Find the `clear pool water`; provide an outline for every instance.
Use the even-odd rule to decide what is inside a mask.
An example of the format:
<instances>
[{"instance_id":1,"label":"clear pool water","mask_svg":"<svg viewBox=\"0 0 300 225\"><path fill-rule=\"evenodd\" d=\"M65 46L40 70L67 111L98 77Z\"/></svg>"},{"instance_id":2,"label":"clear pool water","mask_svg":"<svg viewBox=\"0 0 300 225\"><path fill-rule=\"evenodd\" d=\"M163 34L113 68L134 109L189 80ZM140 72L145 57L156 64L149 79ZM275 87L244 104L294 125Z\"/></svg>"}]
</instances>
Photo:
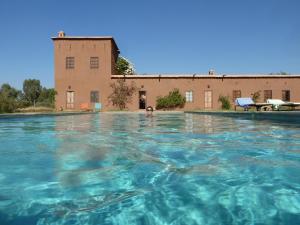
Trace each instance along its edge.
<instances>
[{"instance_id":1,"label":"clear pool water","mask_svg":"<svg viewBox=\"0 0 300 225\"><path fill-rule=\"evenodd\" d=\"M0 224L28 225L33 224L150 224L189 224L300 224L300 126L286 123L278 123L191 114L161 114L149 119L142 114L102 114L69 116L10 119L0 119Z\"/></svg>"}]
</instances>

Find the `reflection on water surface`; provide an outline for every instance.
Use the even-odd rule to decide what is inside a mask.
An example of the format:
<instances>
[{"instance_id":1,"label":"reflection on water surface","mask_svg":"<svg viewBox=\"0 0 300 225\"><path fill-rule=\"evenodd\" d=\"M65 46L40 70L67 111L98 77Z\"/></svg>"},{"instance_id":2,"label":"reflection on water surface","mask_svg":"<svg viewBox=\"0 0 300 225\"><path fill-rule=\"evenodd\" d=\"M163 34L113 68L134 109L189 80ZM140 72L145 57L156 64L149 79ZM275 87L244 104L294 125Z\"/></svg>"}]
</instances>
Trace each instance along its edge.
<instances>
[{"instance_id":1,"label":"reflection on water surface","mask_svg":"<svg viewBox=\"0 0 300 225\"><path fill-rule=\"evenodd\" d=\"M191 114L160 114L147 119L144 114L105 114L13 119L0 119L0 224L36 224L296 224L300 223L300 181L299 168L300 130L297 125L211 116Z\"/></svg>"}]
</instances>

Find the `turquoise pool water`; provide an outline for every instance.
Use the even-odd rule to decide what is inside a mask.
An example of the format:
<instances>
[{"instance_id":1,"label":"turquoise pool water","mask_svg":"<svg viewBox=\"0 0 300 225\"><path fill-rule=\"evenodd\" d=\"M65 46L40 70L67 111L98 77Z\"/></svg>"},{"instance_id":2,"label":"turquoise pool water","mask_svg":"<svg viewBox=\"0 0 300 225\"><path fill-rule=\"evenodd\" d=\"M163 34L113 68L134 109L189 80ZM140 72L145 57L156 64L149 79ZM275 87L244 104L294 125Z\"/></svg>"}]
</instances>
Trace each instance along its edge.
<instances>
[{"instance_id":1,"label":"turquoise pool water","mask_svg":"<svg viewBox=\"0 0 300 225\"><path fill-rule=\"evenodd\" d=\"M214 116L190 114L161 114L149 119L142 114L107 114L48 117L37 117L13 119L0 119L0 224L120 224L186 224L190 225L197 224L300 224L300 126L287 123L273 123L265 121L246 120Z\"/></svg>"}]
</instances>

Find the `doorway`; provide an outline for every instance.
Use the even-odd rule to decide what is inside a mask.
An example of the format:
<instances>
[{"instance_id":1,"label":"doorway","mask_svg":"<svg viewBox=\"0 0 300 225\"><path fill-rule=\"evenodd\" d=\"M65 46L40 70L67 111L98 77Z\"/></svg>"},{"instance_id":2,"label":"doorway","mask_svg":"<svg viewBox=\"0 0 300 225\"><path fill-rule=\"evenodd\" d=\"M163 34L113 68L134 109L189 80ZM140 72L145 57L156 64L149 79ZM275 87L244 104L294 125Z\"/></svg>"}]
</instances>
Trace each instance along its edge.
<instances>
[{"instance_id":1,"label":"doorway","mask_svg":"<svg viewBox=\"0 0 300 225\"><path fill-rule=\"evenodd\" d=\"M145 109L146 107L146 91L139 91L139 109Z\"/></svg>"},{"instance_id":2,"label":"doorway","mask_svg":"<svg viewBox=\"0 0 300 225\"><path fill-rule=\"evenodd\" d=\"M204 96L204 103L205 109L211 109L212 107L212 91L205 91Z\"/></svg>"},{"instance_id":3,"label":"doorway","mask_svg":"<svg viewBox=\"0 0 300 225\"><path fill-rule=\"evenodd\" d=\"M66 108L69 109L74 109L74 91L67 91L67 95L66 98L67 96Z\"/></svg>"}]
</instances>

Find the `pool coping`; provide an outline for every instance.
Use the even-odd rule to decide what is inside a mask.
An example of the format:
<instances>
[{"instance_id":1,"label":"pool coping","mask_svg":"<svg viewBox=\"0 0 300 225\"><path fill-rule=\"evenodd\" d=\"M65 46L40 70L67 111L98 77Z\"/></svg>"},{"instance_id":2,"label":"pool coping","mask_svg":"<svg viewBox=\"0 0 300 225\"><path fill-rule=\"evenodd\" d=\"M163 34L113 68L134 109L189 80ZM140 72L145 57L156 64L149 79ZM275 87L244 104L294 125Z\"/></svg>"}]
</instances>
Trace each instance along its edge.
<instances>
[{"instance_id":1,"label":"pool coping","mask_svg":"<svg viewBox=\"0 0 300 225\"><path fill-rule=\"evenodd\" d=\"M139 110L137 111L99 111L95 112L91 111L87 112L74 111L64 112L40 112L20 113L8 113L0 114L0 119L5 118L22 118L33 117L52 116L64 116L77 115L96 114L145 114L145 110ZM173 114L184 113L184 111L163 111L159 110L153 112L153 115L160 114Z\"/></svg>"},{"instance_id":2,"label":"pool coping","mask_svg":"<svg viewBox=\"0 0 300 225\"><path fill-rule=\"evenodd\" d=\"M252 119L257 120L258 120L281 121L293 123L292 122L300 123L300 111L237 111L185 111L185 114L186 113L198 114L203 115L222 116L236 118Z\"/></svg>"},{"instance_id":3,"label":"pool coping","mask_svg":"<svg viewBox=\"0 0 300 225\"><path fill-rule=\"evenodd\" d=\"M34 117L51 116L62 116L79 115L92 114L96 114L100 112L43 112L32 112L30 113L10 113L0 114L0 119L5 118L21 118Z\"/></svg>"},{"instance_id":4,"label":"pool coping","mask_svg":"<svg viewBox=\"0 0 300 225\"><path fill-rule=\"evenodd\" d=\"M109 114L144 114L146 113L145 110L139 110L135 111L104 111L100 113ZM153 115L158 114L181 114L185 112L183 111L175 111L177 110L171 111L155 110L154 112L153 110Z\"/></svg>"},{"instance_id":5,"label":"pool coping","mask_svg":"<svg viewBox=\"0 0 300 225\"><path fill-rule=\"evenodd\" d=\"M188 113L204 115L221 116L237 118L251 119L262 120L283 121L290 122L295 122L300 123L300 111L196 111L190 110L192 111L164 111L159 110L153 112L153 115L160 114L169 114ZM25 113L14 113L0 114L0 119L5 118L24 118L31 117L54 116L64 116L79 115L96 114L100 113L107 114L144 114L145 112L143 109L138 111L115 111L93 112L78 112L74 111L66 112L47 112Z\"/></svg>"}]
</instances>

